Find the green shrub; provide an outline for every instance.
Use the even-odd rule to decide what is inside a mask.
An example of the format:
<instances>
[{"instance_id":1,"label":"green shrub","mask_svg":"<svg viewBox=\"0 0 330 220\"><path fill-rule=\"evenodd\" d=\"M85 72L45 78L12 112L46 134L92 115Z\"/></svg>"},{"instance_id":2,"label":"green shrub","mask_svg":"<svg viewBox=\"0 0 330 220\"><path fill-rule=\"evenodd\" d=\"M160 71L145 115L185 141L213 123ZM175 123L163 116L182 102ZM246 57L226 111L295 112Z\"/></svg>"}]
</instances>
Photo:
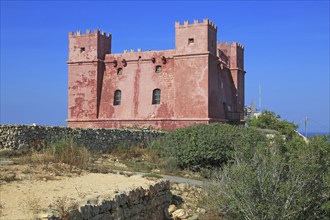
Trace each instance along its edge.
<instances>
[{"instance_id":1,"label":"green shrub","mask_svg":"<svg viewBox=\"0 0 330 220\"><path fill-rule=\"evenodd\" d=\"M285 120L281 120L281 117L273 112L265 110L257 117L253 117L249 118L246 122L249 126L264 129L269 129L277 131L284 135L285 135L290 139L294 136L296 136L296 130L298 126L292 122L289 122Z\"/></svg>"},{"instance_id":2,"label":"green shrub","mask_svg":"<svg viewBox=\"0 0 330 220\"><path fill-rule=\"evenodd\" d=\"M224 215L230 219L329 219L330 213L329 204L330 186L329 182L330 158L330 145L326 137L311 139L308 144L297 137L286 143L280 138L275 139L269 144L260 144L249 149L250 153L238 153L233 164L224 166L223 170L218 173L218 178L211 184L207 188L208 192L208 196L205 200L209 208L217 210L219 215Z\"/></svg>"},{"instance_id":3,"label":"green shrub","mask_svg":"<svg viewBox=\"0 0 330 220\"><path fill-rule=\"evenodd\" d=\"M164 178L160 175L152 173L147 173L149 174L145 174L141 177L146 178L150 178L160 179Z\"/></svg>"},{"instance_id":4,"label":"green shrub","mask_svg":"<svg viewBox=\"0 0 330 220\"><path fill-rule=\"evenodd\" d=\"M19 156L19 152L18 151L13 149L6 148L4 149L0 149L0 158L9 158L17 156Z\"/></svg>"},{"instance_id":5,"label":"green shrub","mask_svg":"<svg viewBox=\"0 0 330 220\"><path fill-rule=\"evenodd\" d=\"M150 150L156 152L160 158L176 158L179 168L186 168L197 171L203 168L221 167L224 164L233 158L233 154L236 148L247 149L261 142L266 141L264 136L254 129L247 129L243 127L224 124L219 124L215 123L210 125L197 125L168 132L165 136L152 142L149 147Z\"/></svg>"}]
</instances>

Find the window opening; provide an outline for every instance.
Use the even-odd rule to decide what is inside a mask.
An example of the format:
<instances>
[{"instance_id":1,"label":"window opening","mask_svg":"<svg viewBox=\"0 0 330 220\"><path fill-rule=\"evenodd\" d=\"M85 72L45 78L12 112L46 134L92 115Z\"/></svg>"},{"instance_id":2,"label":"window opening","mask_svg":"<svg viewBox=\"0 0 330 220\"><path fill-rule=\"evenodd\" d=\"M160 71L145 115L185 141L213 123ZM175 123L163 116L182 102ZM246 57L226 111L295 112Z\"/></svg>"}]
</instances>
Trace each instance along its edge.
<instances>
[{"instance_id":1,"label":"window opening","mask_svg":"<svg viewBox=\"0 0 330 220\"><path fill-rule=\"evenodd\" d=\"M160 100L161 96L160 98L161 94L161 90L159 89L154 89L153 92L152 100L152 104L160 104Z\"/></svg>"},{"instance_id":2,"label":"window opening","mask_svg":"<svg viewBox=\"0 0 330 220\"><path fill-rule=\"evenodd\" d=\"M162 71L162 66L158 65L157 65L155 69L155 72L158 73Z\"/></svg>"},{"instance_id":3,"label":"window opening","mask_svg":"<svg viewBox=\"0 0 330 220\"><path fill-rule=\"evenodd\" d=\"M120 105L121 103L121 91L120 90L116 90L114 94L114 105Z\"/></svg>"},{"instance_id":4,"label":"window opening","mask_svg":"<svg viewBox=\"0 0 330 220\"><path fill-rule=\"evenodd\" d=\"M122 68L118 68L117 71L117 75L121 75L123 71L123 69Z\"/></svg>"},{"instance_id":5,"label":"window opening","mask_svg":"<svg viewBox=\"0 0 330 220\"><path fill-rule=\"evenodd\" d=\"M194 43L194 38L189 38L188 40L188 44L190 44Z\"/></svg>"}]
</instances>

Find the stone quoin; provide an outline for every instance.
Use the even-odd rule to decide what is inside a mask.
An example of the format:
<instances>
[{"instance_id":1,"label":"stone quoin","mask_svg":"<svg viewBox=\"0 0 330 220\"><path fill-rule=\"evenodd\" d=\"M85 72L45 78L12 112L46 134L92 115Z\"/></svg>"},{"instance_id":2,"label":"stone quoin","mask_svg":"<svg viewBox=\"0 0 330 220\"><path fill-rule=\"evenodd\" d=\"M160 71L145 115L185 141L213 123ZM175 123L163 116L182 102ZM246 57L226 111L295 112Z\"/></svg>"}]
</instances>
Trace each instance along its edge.
<instances>
[{"instance_id":1,"label":"stone quoin","mask_svg":"<svg viewBox=\"0 0 330 220\"><path fill-rule=\"evenodd\" d=\"M175 22L175 49L154 51L130 50L120 54L111 54L111 43L112 35L97 30L93 31L87 30L84 35L79 31L75 33L69 32L68 85L68 127L117 128L124 126L138 126L145 127L150 126L163 129L172 129L197 124L206 124L214 122L222 122L239 124L243 121L244 99L244 47L238 43L217 43L217 26L208 19L204 19L201 23L197 19L190 25L187 20L182 24Z\"/></svg>"}]
</instances>

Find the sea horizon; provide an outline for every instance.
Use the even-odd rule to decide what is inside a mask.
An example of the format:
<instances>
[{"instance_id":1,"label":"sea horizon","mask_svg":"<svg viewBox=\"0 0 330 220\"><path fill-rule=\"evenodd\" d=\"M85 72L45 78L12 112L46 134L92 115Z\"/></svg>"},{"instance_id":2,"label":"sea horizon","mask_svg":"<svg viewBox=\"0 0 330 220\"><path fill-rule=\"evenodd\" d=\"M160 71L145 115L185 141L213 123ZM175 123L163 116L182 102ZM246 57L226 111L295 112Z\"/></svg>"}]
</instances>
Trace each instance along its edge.
<instances>
[{"instance_id":1,"label":"sea horizon","mask_svg":"<svg viewBox=\"0 0 330 220\"><path fill-rule=\"evenodd\" d=\"M330 135L330 131L328 132L322 131L324 132L307 132L307 136L308 138L310 137L317 136ZM297 131L304 136L306 136L305 133L305 131Z\"/></svg>"}]
</instances>

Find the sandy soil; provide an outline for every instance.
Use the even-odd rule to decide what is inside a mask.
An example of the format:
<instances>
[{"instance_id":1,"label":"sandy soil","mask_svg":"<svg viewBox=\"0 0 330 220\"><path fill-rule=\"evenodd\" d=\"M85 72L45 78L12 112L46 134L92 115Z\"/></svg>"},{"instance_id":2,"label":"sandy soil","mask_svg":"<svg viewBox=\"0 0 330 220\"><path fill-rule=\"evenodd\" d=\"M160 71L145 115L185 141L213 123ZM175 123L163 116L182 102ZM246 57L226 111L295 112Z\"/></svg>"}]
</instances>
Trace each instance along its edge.
<instances>
[{"instance_id":1,"label":"sandy soil","mask_svg":"<svg viewBox=\"0 0 330 220\"><path fill-rule=\"evenodd\" d=\"M89 202L98 202L94 200L101 200L104 198L111 198L117 193L125 191L127 192L140 186L145 187L154 182L141 177L142 176L135 175L128 177L123 175L115 174L86 173L75 177L62 177L58 180L38 180L34 179L28 180L15 181L7 183L2 183L0 187L0 220L23 219L33 219L37 216L45 216L51 209L58 208L56 206L75 203L83 205Z\"/></svg>"}]
</instances>

